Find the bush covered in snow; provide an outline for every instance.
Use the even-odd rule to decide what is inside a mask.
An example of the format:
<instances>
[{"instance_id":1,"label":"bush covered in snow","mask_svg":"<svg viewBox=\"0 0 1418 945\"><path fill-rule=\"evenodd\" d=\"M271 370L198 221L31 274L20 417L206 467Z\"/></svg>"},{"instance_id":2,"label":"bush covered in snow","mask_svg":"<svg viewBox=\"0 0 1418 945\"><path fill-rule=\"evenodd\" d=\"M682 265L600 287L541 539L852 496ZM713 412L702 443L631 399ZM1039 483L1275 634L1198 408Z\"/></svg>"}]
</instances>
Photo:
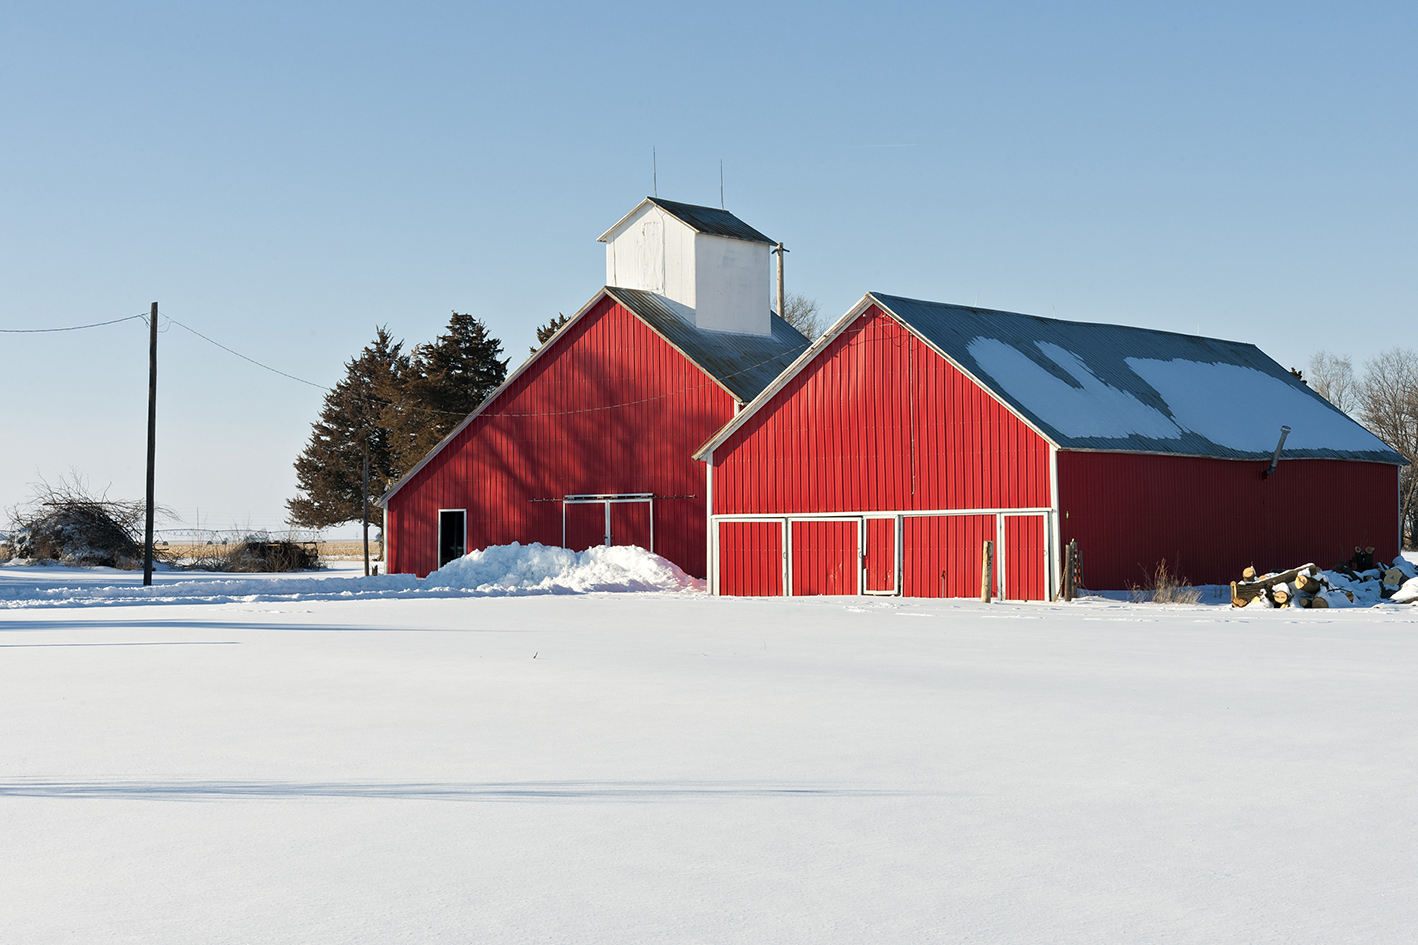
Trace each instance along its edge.
<instances>
[{"instance_id":1,"label":"bush covered in snow","mask_svg":"<svg viewBox=\"0 0 1418 945\"><path fill-rule=\"evenodd\" d=\"M62 480L56 487L41 482L34 496L27 504L11 510L11 529L1 557L35 560L48 560L81 567L110 567L130 569L142 566L144 550L141 534L146 509L142 502L110 500L105 494L94 494L76 477L72 480Z\"/></svg>"}]
</instances>

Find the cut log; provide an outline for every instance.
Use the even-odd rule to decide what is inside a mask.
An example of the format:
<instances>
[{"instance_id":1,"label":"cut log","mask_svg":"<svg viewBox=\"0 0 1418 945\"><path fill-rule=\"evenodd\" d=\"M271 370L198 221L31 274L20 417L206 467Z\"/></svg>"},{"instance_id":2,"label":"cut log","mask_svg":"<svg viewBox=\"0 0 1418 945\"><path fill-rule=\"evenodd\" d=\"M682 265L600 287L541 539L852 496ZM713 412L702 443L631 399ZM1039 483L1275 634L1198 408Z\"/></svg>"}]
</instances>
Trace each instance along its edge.
<instances>
[{"instance_id":1,"label":"cut log","mask_svg":"<svg viewBox=\"0 0 1418 945\"><path fill-rule=\"evenodd\" d=\"M1310 608L1319 609L1327 608L1330 606L1328 600L1323 597L1316 596L1309 604Z\"/></svg>"},{"instance_id":2,"label":"cut log","mask_svg":"<svg viewBox=\"0 0 1418 945\"><path fill-rule=\"evenodd\" d=\"M1298 590L1312 594L1316 593L1326 586L1322 578L1316 575L1308 574L1303 572L1295 576L1295 585Z\"/></svg>"},{"instance_id":3,"label":"cut log","mask_svg":"<svg viewBox=\"0 0 1418 945\"><path fill-rule=\"evenodd\" d=\"M1301 594L1297 594L1293 601L1294 606L1302 608L1310 608L1315 598Z\"/></svg>"},{"instance_id":4,"label":"cut log","mask_svg":"<svg viewBox=\"0 0 1418 945\"><path fill-rule=\"evenodd\" d=\"M1406 580L1402 571L1398 568L1394 567L1387 570L1383 576L1382 583L1387 587L1395 589L1401 587Z\"/></svg>"},{"instance_id":5,"label":"cut log","mask_svg":"<svg viewBox=\"0 0 1418 945\"><path fill-rule=\"evenodd\" d=\"M1291 570L1267 576L1252 582L1232 582L1232 590L1233 606L1245 606L1235 602L1239 600L1250 601L1257 597L1266 595L1269 588L1292 581L1301 573L1318 574L1318 567L1311 563Z\"/></svg>"},{"instance_id":6,"label":"cut log","mask_svg":"<svg viewBox=\"0 0 1418 945\"><path fill-rule=\"evenodd\" d=\"M1254 581L1257 577L1256 569L1252 566L1248 566L1243 570L1242 577L1243 581L1249 582Z\"/></svg>"},{"instance_id":7,"label":"cut log","mask_svg":"<svg viewBox=\"0 0 1418 945\"><path fill-rule=\"evenodd\" d=\"M1286 590L1279 588L1273 588L1271 591L1271 598L1277 607L1284 607L1289 605L1291 596Z\"/></svg>"}]
</instances>

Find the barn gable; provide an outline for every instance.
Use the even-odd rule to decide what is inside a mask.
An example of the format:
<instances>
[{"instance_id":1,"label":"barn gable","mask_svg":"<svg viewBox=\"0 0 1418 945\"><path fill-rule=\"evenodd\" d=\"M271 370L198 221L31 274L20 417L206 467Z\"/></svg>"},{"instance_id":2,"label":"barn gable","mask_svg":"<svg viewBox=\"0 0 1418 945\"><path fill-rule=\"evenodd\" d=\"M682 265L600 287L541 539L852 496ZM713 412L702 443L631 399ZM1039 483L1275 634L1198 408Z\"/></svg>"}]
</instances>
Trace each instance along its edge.
<instances>
[{"instance_id":1,"label":"barn gable","mask_svg":"<svg viewBox=\"0 0 1418 945\"><path fill-rule=\"evenodd\" d=\"M1049 507L1049 442L976 383L894 319L872 306L855 318L780 384L775 384L771 398L738 415L732 436L716 437L713 452L715 483L713 514L810 513Z\"/></svg>"},{"instance_id":2,"label":"barn gable","mask_svg":"<svg viewBox=\"0 0 1418 945\"><path fill-rule=\"evenodd\" d=\"M440 521L449 509L464 515L468 549L515 541L584 547L607 540L651 547L692 574L704 574L703 470L690 457L693 448L807 347L807 340L775 316L772 336L745 336L703 331L686 324L647 293L605 287L379 501L389 511L386 532L390 570L425 574L439 566ZM640 496L616 505L568 503L568 496Z\"/></svg>"},{"instance_id":3,"label":"barn gable","mask_svg":"<svg viewBox=\"0 0 1418 945\"><path fill-rule=\"evenodd\" d=\"M998 593L1013 599L1042 599L1048 591L1047 555L1053 507L1050 442L919 336L873 303L864 305L845 318L696 454L708 462L711 586L717 594L904 594L912 596L956 596L980 587L979 559L984 540L996 542Z\"/></svg>"}]
</instances>

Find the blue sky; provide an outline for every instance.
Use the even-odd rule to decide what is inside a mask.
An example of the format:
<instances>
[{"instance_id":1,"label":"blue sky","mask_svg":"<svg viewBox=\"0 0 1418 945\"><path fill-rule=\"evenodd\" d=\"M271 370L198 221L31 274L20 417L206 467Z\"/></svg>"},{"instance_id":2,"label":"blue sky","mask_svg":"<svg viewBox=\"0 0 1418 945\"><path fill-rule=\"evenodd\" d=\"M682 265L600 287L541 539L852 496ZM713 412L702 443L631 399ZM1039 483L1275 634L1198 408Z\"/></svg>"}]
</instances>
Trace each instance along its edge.
<instances>
[{"instance_id":1,"label":"blue sky","mask_svg":"<svg viewBox=\"0 0 1418 945\"><path fill-rule=\"evenodd\" d=\"M1416 13L1411 5L744 5L554 4L521 7L436 4L50 4L8 8L0 19L0 285L0 328L51 327L161 310L228 345L288 372L330 385L380 323L412 343L432 338L455 308L481 316L519 363L538 323L578 308L604 281L603 249L594 238L651 190L651 148L657 149L661 197L717 205L723 160L727 208L789 247L788 283L838 315L869 290L1067 318L1169 328L1254 342L1289 367L1322 348L1363 358L1412 341L1418 241ZM291 466L319 410L320 392L263 372L174 328L162 335L158 500L212 527L279 524L295 484ZM23 499L28 483L75 469L121 496L141 495L145 428L146 332L134 322L78 334L0 337L6 387L0 505Z\"/></svg>"}]
</instances>

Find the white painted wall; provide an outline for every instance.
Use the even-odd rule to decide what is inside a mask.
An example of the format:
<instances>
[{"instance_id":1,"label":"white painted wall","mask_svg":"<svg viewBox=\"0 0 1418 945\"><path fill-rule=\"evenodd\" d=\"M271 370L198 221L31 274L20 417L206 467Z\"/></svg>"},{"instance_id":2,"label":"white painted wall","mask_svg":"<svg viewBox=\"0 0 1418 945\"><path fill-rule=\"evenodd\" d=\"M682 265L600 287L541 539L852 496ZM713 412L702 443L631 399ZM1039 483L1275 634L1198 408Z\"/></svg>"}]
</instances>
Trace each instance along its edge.
<instances>
[{"instance_id":1,"label":"white painted wall","mask_svg":"<svg viewBox=\"0 0 1418 945\"><path fill-rule=\"evenodd\" d=\"M694 229L652 204L644 204L607 243L607 284L652 292L691 310L695 303Z\"/></svg>"},{"instance_id":2,"label":"white painted wall","mask_svg":"<svg viewBox=\"0 0 1418 945\"><path fill-rule=\"evenodd\" d=\"M695 263L697 275L696 323L699 327L715 330L766 335L770 333L770 312L772 304L770 293L770 247L765 244L697 233L695 240Z\"/></svg>"},{"instance_id":3,"label":"white painted wall","mask_svg":"<svg viewBox=\"0 0 1418 945\"><path fill-rule=\"evenodd\" d=\"M770 331L771 290L769 246L761 244L703 234L652 204L646 203L607 238L606 284L652 292L664 298L677 313L698 327L712 330L769 335Z\"/></svg>"}]
</instances>

